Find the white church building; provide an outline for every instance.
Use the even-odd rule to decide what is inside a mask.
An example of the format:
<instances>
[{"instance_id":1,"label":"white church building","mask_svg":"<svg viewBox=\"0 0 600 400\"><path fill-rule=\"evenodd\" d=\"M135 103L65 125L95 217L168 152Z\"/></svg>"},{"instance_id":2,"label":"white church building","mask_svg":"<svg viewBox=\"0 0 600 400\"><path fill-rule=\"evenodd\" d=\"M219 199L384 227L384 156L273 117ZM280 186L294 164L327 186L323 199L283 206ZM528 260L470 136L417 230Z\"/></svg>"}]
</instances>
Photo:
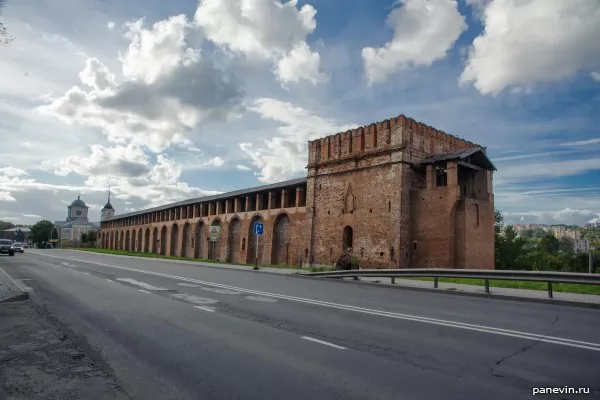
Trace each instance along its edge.
<instances>
[{"instance_id":1,"label":"white church building","mask_svg":"<svg viewBox=\"0 0 600 400\"><path fill-rule=\"evenodd\" d=\"M66 241L80 241L82 234L90 231L99 229L99 224L90 222L88 218L88 213L89 207L79 197L68 206L67 217L65 221L55 221L54 224L57 230L61 242ZM108 201L107 206L112 207Z\"/></svg>"}]
</instances>

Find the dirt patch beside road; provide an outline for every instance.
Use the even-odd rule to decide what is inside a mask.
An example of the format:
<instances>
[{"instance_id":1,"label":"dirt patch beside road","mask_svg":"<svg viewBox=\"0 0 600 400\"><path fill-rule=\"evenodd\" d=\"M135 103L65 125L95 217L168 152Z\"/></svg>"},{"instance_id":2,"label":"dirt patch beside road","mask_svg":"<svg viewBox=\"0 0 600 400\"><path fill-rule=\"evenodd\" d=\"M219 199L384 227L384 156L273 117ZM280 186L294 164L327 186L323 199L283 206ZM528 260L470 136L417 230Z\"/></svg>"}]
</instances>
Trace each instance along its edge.
<instances>
[{"instance_id":1,"label":"dirt patch beside road","mask_svg":"<svg viewBox=\"0 0 600 400\"><path fill-rule=\"evenodd\" d=\"M0 399L14 400L29 399L56 399L67 400L76 399L97 400L129 399L114 377L101 362L91 359L76 341L54 321L43 313L30 299L18 302L0 304Z\"/></svg>"}]
</instances>

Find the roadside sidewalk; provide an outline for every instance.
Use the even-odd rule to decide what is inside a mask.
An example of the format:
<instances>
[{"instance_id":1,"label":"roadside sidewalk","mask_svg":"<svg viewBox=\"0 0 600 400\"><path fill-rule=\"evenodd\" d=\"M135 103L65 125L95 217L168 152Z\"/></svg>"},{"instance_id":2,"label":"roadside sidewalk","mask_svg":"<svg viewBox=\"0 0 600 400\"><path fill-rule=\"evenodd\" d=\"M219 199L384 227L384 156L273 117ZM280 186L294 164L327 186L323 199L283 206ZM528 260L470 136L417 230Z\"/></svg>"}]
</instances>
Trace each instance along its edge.
<instances>
[{"instance_id":1,"label":"roadside sidewalk","mask_svg":"<svg viewBox=\"0 0 600 400\"><path fill-rule=\"evenodd\" d=\"M600 296L554 291L552 299L548 297L547 291L543 290L516 289L510 288L490 287L490 294L485 293L485 287L476 285L458 284L440 282L437 290L432 286L434 282L395 278L395 284L391 284L390 278L361 277L358 282L344 278L344 282L352 283L373 284L386 287L420 290L442 293L453 293L459 295L466 295L489 298L495 298L566 305L584 306L600 308ZM209 263L198 261L191 261L141 257L89 252L93 254L101 254L107 256L114 257L144 259L150 259L155 261L195 265L216 268L221 268L237 270L252 271L251 266L239 266L222 263ZM254 272L286 275L301 275L307 269L291 269L260 267L260 270ZM306 277L306 279L320 279ZM85 251L73 250L79 252Z\"/></svg>"},{"instance_id":2,"label":"roadside sidewalk","mask_svg":"<svg viewBox=\"0 0 600 400\"><path fill-rule=\"evenodd\" d=\"M30 298L27 292L21 289L15 281L0 267L0 303L14 301L24 300Z\"/></svg>"},{"instance_id":3,"label":"roadside sidewalk","mask_svg":"<svg viewBox=\"0 0 600 400\"><path fill-rule=\"evenodd\" d=\"M50 399L73 400L84 399L107 400L122 400L130 398L124 392L108 368L93 360L71 339L69 334L40 311L30 298L26 300L0 304L0 399L13 400L38 399Z\"/></svg>"},{"instance_id":4,"label":"roadside sidewalk","mask_svg":"<svg viewBox=\"0 0 600 400\"><path fill-rule=\"evenodd\" d=\"M507 299L571 305L576 305L596 307L600 308L600 295L593 295L553 291L553 298L549 298L547 291L543 290L518 289L512 288L495 287L491 286L489 294L486 294L484 286L461 284L439 282L438 289L435 290L433 281L425 281L395 278L396 283L392 285L390 278L361 277L359 282L395 287L402 287L426 290L446 293L450 292L458 294L492 298L503 298Z\"/></svg>"}]
</instances>

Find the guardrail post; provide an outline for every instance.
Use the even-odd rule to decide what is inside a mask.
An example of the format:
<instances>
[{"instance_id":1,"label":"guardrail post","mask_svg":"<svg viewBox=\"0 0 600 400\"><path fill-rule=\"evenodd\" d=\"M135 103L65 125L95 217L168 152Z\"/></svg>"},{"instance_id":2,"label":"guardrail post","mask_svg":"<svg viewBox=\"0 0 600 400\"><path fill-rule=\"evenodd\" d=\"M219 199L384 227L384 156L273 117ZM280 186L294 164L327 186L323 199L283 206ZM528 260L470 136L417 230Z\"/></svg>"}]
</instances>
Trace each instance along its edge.
<instances>
[{"instance_id":1,"label":"guardrail post","mask_svg":"<svg viewBox=\"0 0 600 400\"><path fill-rule=\"evenodd\" d=\"M395 284L395 277L391 277L391 284Z\"/></svg>"},{"instance_id":2,"label":"guardrail post","mask_svg":"<svg viewBox=\"0 0 600 400\"><path fill-rule=\"evenodd\" d=\"M548 294L549 298L553 298L553 295L552 282L548 282Z\"/></svg>"},{"instance_id":3,"label":"guardrail post","mask_svg":"<svg viewBox=\"0 0 600 400\"><path fill-rule=\"evenodd\" d=\"M489 287L489 279L485 279L485 292L488 293L490 292Z\"/></svg>"},{"instance_id":4,"label":"guardrail post","mask_svg":"<svg viewBox=\"0 0 600 400\"><path fill-rule=\"evenodd\" d=\"M436 277L438 276L434 277L434 288L438 288L438 277Z\"/></svg>"}]
</instances>

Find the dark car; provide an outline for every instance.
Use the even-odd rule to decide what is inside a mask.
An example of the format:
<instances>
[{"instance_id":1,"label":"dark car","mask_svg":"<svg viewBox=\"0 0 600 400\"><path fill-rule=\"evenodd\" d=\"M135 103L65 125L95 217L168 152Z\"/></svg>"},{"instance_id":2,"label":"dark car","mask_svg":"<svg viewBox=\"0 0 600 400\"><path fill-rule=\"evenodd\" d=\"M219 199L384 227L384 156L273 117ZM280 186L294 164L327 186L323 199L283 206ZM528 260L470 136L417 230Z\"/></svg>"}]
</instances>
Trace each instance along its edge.
<instances>
[{"instance_id":1,"label":"dark car","mask_svg":"<svg viewBox=\"0 0 600 400\"><path fill-rule=\"evenodd\" d=\"M7 254L10 256L14 256L15 252L13 245L11 241L12 240L4 239L0 239L0 254Z\"/></svg>"}]
</instances>

